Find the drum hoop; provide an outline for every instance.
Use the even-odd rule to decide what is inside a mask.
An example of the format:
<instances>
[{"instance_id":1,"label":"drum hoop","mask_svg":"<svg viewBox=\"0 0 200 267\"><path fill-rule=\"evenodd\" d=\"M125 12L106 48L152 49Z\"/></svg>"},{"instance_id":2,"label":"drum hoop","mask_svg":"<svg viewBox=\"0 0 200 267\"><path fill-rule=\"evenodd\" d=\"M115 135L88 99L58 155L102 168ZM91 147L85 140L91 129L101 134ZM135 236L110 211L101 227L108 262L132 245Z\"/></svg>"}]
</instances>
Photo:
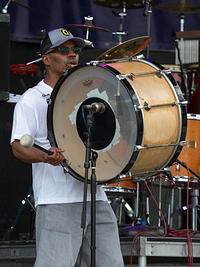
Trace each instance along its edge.
<instances>
[{"instance_id":1,"label":"drum hoop","mask_svg":"<svg viewBox=\"0 0 200 267\"><path fill-rule=\"evenodd\" d=\"M50 97L50 103L48 104L47 117L47 121L48 139L49 141L52 146L58 147L58 144L57 144L54 132L53 123L53 116L54 103L58 92L61 86L68 76L72 74L75 71L82 67L82 64L79 65L70 69L68 72L64 73L54 87ZM66 161L63 161L63 166L67 168L70 175L83 182L85 180L69 166ZM89 183L90 183L89 179L88 182Z\"/></svg>"}]
</instances>

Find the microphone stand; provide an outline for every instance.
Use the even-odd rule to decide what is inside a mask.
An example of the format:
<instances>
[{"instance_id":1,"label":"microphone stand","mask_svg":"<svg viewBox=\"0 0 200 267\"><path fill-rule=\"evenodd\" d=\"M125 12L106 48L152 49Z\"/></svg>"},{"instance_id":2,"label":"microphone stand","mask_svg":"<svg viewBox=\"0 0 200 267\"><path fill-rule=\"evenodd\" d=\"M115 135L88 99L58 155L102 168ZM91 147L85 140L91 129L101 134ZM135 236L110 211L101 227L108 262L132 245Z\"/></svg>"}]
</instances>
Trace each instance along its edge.
<instances>
[{"instance_id":1,"label":"microphone stand","mask_svg":"<svg viewBox=\"0 0 200 267\"><path fill-rule=\"evenodd\" d=\"M143 16L147 16L147 35L150 36L151 36L151 22L152 6L152 0L144 0L145 9L144 10ZM146 56L148 60L149 58L150 52L150 48L148 44L147 49L147 54Z\"/></svg>"},{"instance_id":2,"label":"microphone stand","mask_svg":"<svg viewBox=\"0 0 200 267\"><path fill-rule=\"evenodd\" d=\"M98 157L98 155L96 152L92 151L91 166L92 166L91 183L91 266L94 267L95 267L96 261L96 222L96 161Z\"/></svg>"},{"instance_id":3,"label":"microphone stand","mask_svg":"<svg viewBox=\"0 0 200 267\"><path fill-rule=\"evenodd\" d=\"M91 128L93 127L94 117L94 112L93 110L89 110L89 112L86 117L88 118L86 119L87 125L87 139L85 145L86 146L85 161L84 165L85 171L84 193L83 200L83 206L81 222L81 226L83 229L83 239L85 234L86 218L87 196L88 173L90 166L90 159L92 164L91 185L91 267L95 267L96 263L96 254L95 256L96 248L96 176L95 172L96 166L96 160L98 156L99 155L95 152L91 150ZM81 264L81 259L80 262Z\"/></svg>"}]
</instances>

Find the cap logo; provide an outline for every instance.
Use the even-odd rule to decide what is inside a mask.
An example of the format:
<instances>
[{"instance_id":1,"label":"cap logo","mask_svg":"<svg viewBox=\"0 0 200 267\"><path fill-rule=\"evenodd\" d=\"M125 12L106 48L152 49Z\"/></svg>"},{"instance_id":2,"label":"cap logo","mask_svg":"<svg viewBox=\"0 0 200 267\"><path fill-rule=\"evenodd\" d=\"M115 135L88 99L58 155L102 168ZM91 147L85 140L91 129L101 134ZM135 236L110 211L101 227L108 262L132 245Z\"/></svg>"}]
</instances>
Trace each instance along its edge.
<instances>
[{"instance_id":1,"label":"cap logo","mask_svg":"<svg viewBox=\"0 0 200 267\"><path fill-rule=\"evenodd\" d=\"M61 33L66 36L70 36L70 32L64 29L63 30L62 28Z\"/></svg>"}]
</instances>

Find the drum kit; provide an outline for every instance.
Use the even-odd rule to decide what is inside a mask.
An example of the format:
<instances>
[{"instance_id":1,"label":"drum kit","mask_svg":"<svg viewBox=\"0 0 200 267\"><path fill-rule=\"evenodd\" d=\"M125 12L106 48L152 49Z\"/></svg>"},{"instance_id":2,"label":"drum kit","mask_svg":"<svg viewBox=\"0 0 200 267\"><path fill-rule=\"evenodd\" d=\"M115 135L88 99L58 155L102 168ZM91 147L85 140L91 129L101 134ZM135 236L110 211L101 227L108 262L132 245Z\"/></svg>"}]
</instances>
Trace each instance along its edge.
<instances>
[{"instance_id":1,"label":"drum kit","mask_svg":"<svg viewBox=\"0 0 200 267\"><path fill-rule=\"evenodd\" d=\"M139 217L138 207L132 209L124 199L137 197L136 206L138 205L138 194L142 182L152 178L170 168L171 180L177 182L189 179L187 170L180 164L184 162L193 171L189 181L195 181L195 187L191 184L192 191L195 191L195 200L197 205L198 192L198 184L200 176L199 159L199 125L200 117L196 114L187 114L187 101L185 101L181 86L180 67L172 65L161 65L147 61L139 54L149 45L151 40L150 36L143 36L122 42L122 37L127 34L123 30L123 19L125 18L127 9L144 8L145 5L153 5L160 10L181 13L193 13L200 12L200 4L189 4L182 0L175 3L156 4L152 1L128 0L93 0L94 4L109 8L123 9L120 15L120 31L114 34L118 36L119 44L103 53L94 60L72 69L63 76L53 91L48 108L48 135L51 145L64 148L65 166L72 175L81 181L85 182L85 170L84 166L88 127L87 121L91 111L84 108L91 107L94 102L104 107L103 112L92 112L94 122L90 133L91 145L91 150L96 152L98 156L96 167L96 184L101 184L113 203L120 199L119 209L123 207L134 224ZM86 30L86 40L92 47L92 42L89 41L89 30L108 32L110 31L92 24L93 17L85 17L85 24L70 24L66 26ZM193 75L192 71L188 71L188 78L195 80L199 78ZM173 165L178 159L178 168ZM197 223L194 223L193 228L197 229ZM89 170L89 177L93 172ZM197 221L197 215L193 221ZM191 85L191 90L195 86Z\"/></svg>"}]
</instances>

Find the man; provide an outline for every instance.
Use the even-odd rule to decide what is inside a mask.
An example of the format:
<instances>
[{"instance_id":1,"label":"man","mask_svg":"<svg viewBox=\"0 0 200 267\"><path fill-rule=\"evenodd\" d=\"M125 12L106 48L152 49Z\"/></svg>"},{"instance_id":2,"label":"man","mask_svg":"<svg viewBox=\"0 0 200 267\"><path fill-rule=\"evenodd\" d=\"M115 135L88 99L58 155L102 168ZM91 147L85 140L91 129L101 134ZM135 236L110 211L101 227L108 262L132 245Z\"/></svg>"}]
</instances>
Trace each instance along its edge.
<instances>
[{"instance_id":1,"label":"man","mask_svg":"<svg viewBox=\"0 0 200 267\"><path fill-rule=\"evenodd\" d=\"M35 267L74 267L78 258L78 264L83 267L90 266L91 252L90 244L91 238L90 202L87 206L86 229L82 243L82 236L81 219L84 183L76 179L69 174L64 173L62 166L60 164L64 159L61 148L51 147L47 135L47 100L57 82L62 75L64 70L74 67L78 64L79 54L85 43L83 39L73 37L73 35L65 29L61 28L49 32L41 44L41 51L42 59L46 67L46 77L34 87L26 91L16 105L13 120L13 126L11 140L13 152L16 157L27 163L32 163L33 183L33 189L36 208L36 250L37 254ZM121 252L117 225L115 216L108 202L104 191L101 186L97 186L96 201L96 267L120 267L124 266ZM20 143L20 139L24 134L28 134L33 137L36 144L54 152L51 156L35 147L27 148L23 147ZM87 201L90 201L90 194L88 192Z\"/></svg>"}]
</instances>

